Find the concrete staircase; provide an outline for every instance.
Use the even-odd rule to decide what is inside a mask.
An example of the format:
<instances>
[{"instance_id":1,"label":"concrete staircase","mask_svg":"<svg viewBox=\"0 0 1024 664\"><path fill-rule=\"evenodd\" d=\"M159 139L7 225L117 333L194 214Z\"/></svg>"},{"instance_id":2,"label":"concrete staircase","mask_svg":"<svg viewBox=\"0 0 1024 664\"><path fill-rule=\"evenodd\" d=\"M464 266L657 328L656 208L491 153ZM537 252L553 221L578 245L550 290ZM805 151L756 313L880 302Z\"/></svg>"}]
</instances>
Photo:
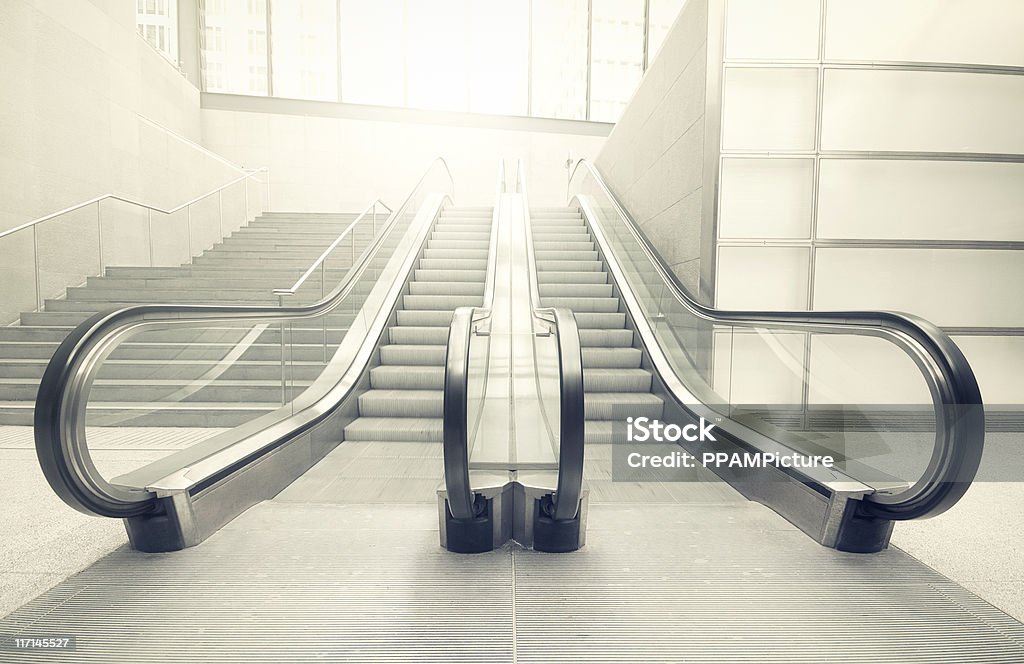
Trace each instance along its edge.
<instances>
[{"instance_id":1,"label":"concrete staircase","mask_svg":"<svg viewBox=\"0 0 1024 664\"><path fill-rule=\"evenodd\" d=\"M43 311L22 313L19 325L0 327L0 424L30 424L39 381L52 354L68 332L96 312L145 303L166 303L278 305L271 289L290 286L355 217L351 214L301 214L267 213L181 267L109 267L103 277L90 278L84 286L67 289L66 298L46 301ZM277 325L256 329L249 325L144 332L120 345L102 367L90 395L89 424L144 426L234 426L277 407L281 404L280 333ZM304 389L324 367L323 329L319 321L294 324L293 391ZM347 242L329 258L326 284L337 284L351 265L351 249ZM328 316L328 342L337 344L352 320L351 311ZM294 304L314 302L320 297L319 273L292 300ZM368 225L356 233L356 255L369 243L371 231ZM244 340L245 352L227 364L223 359Z\"/></svg>"},{"instance_id":2,"label":"concrete staircase","mask_svg":"<svg viewBox=\"0 0 1024 664\"><path fill-rule=\"evenodd\" d=\"M663 400L650 392L653 375L641 366L642 351L634 345L634 331L626 326L626 317L580 212L572 208L530 209L540 298L543 306L569 307L574 313L579 327L583 355L587 443L611 443L613 422L626 416L663 417Z\"/></svg>"},{"instance_id":3,"label":"concrete staircase","mask_svg":"<svg viewBox=\"0 0 1024 664\"><path fill-rule=\"evenodd\" d=\"M444 366L449 329L455 307L482 305L492 221L492 208L449 208L441 214L415 271L414 278L397 314L397 325L388 330L388 344L381 348L380 365L372 369L370 375L371 389L359 397L359 417L345 429L345 441L370 442L411 442L440 443L442 438L443 392Z\"/></svg>"}]
</instances>

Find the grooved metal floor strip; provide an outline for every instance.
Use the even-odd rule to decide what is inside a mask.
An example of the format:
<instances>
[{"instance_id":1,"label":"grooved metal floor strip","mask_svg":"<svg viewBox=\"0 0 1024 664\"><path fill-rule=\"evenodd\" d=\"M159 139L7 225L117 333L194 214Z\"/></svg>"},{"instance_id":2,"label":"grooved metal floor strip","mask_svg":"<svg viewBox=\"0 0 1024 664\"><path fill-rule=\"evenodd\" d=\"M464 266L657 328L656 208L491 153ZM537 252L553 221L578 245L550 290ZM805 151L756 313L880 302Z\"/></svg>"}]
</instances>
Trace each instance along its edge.
<instances>
[{"instance_id":1,"label":"grooved metal floor strip","mask_svg":"<svg viewBox=\"0 0 1024 664\"><path fill-rule=\"evenodd\" d=\"M512 548L476 556L451 555L438 547L434 505L331 505L272 501L257 506L197 548L171 554L148 555L121 549L0 621L0 635L76 635L77 650L65 653L0 649L0 662L278 662L282 661L433 662L848 662L853 663L1024 662L1024 626L897 549L863 557L824 549L757 504L596 506L591 509L587 547L574 554L552 555Z\"/></svg>"}]
</instances>

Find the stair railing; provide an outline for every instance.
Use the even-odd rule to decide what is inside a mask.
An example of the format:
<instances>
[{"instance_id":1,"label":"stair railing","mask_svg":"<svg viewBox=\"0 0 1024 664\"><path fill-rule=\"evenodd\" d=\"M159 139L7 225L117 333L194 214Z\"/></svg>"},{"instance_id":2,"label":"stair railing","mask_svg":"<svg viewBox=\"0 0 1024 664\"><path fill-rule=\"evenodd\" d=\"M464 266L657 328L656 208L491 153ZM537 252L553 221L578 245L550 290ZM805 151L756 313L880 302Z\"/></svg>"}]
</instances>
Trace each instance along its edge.
<instances>
[{"instance_id":1,"label":"stair railing","mask_svg":"<svg viewBox=\"0 0 1024 664\"><path fill-rule=\"evenodd\" d=\"M221 239L228 229L250 222L250 201L254 195L262 198L259 207L262 212L269 195L269 172L267 168L243 169L243 175L174 207L164 208L113 193L105 194L46 215L0 233L0 254L7 256L24 256L30 248L32 257L31 264L11 262L4 269L6 282L11 285L10 293L0 303L0 322L14 320L21 311L42 309L47 298L60 296L67 287L77 285L90 276L102 275L111 262L125 263L125 256L111 256L116 249L110 249L111 224L128 215L136 215L129 228L141 221L144 248L137 264L151 267L159 265L174 266L187 262L214 243L196 240L202 230L211 239L214 233ZM244 203L241 215L225 224L225 192L239 184ZM165 259L158 257L174 242L186 248ZM134 242L131 234L118 230L117 236L123 245ZM162 228L154 226L154 213L163 215L166 220ZM115 202L129 206L129 211L104 208ZM23 292L32 294L32 301L18 299ZM169 226L175 226L169 236L158 232ZM175 224L171 217L182 213L185 219ZM44 269L47 258L53 262L53 269ZM134 256L139 247L136 239L130 254ZM204 208L211 207L216 200L216 212ZM255 192L249 191L253 182L257 185ZM266 198L258 184L266 187ZM259 174L268 174L265 179L259 179Z\"/></svg>"},{"instance_id":2,"label":"stair railing","mask_svg":"<svg viewBox=\"0 0 1024 664\"><path fill-rule=\"evenodd\" d=\"M279 306L285 307L285 298L294 296L316 270L320 269L320 292L319 297L322 301L326 296L326 265L328 257L337 249L346 238L350 238L350 268L356 264L357 253L355 228L368 218L372 227L368 245L376 239L378 225L377 220L378 206L387 211L389 217L394 211L378 197L368 205L337 237L290 287L273 289L273 294L277 296ZM282 351L281 360L282 374L281 378L282 392L282 404L287 402L284 345L285 347L285 336L282 328L281 341ZM323 341L323 361L328 362L328 333L326 317L322 319Z\"/></svg>"}]
</instances>

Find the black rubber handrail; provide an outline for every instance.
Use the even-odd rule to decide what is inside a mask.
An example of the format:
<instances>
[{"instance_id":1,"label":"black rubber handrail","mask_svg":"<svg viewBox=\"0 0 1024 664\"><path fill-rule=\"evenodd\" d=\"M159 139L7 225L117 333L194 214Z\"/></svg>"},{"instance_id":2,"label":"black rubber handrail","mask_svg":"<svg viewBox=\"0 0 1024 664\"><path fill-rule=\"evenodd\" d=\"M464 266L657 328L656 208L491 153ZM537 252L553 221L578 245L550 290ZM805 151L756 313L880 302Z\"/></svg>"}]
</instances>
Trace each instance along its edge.
<instances>
[{"instance_id":1,"label":"black rubber handrail","mask_svg":"<svg viewBox=\"0 0 1024 664\"><path fill-rule=\"evenodd\" d=\"M391 215L378 235L347 273L343 281L324 299L311 305L294 307L150 304L96 314L75 328L60 345L45 370L36 399L34 421L36 453L44 475L53 490L65 503L84 513L115 518L124 518L146 514L154 508L157 499L154 493L140 487L126 487L109 482L99 473L92 461L85 434L86 411L89 394L97 369L125 335L140 327L240 321L284 321L311 318L330 313L344 302L378 253L394 224L407 210L410 203L436 165L440 163L451 182L451 172L443 158L434 159L398 210ZM375 339L368 339L363 343L376 343Z\"/></svg>"},{"instance_id":2,"label":"black rubber handrail","mask_svg":"<svg viewBox=\"0 0 1024 664\"><path fill-rule=\"evenodd\" d=\"M474 496L469 473L469 437L468 386L470 371L470 348L472 341L475 307L460 307L455 310L448 337L443 388L443 455L447 500L452 517L458 520L469 520L479 515L479 508Z\"/></svg>"},{"instance_id":3,"label":"black rubber handrail","mask_svg":"<svg viewBox=\"0 0 1024 664\"><path fill-rule=\"evenodd\" d=\"M549 502L542 503L547 515L557 522L575 519L578 514L583 485L585 450L585 395L582 362L582 346L574 313L568 308L541 307L526 171L521 159L517 168L517 186L522 195L532 302L535 317L551 322L558 340L560 399L559 432L559 457L556 489ZM542 413L546 419L546 409L542 403Z\"/></svg>"},{"instance_id":4,"label":"black rubber handrail","mask_svg":"<svg viewBox=\"0 0 1024 664\"><path fill-rule=\"evenodd\" d=\"M577 323L574 315L569 309L553 308L557 333L560 386L560 409L559 458L556 490L552 497L552 508L548 516L557 521L573 520L577 516L582 495L585 447L585 396L583 382L582 352Z\"/></svg>"},{"instance_id":5,"label":"black rubber handrail","mask_svg":"<svg viewBox=\"0 0 1024 664\"><path fill-rule=\"evenodd\" d=\"M974 372L960 349L948 335L930 322L911 314L883 311L849 311L827 312L790 311L727 311L704 306L692 297L607 186L596 167L585 160L579 160L570 177L570 189L581 167L593 178L660 277L675 300L695 316L714 323L727 323L747 327L758 327L879 336L894 342L910 354L921 370L932 394L937 421L936 440L931 459L921 479L906 489L895 493L877 492L866 497L858 506L863 514L882 519L905 520L934 516L952 507L965 493L976 475L984 449L985 420L982 397ZM595 237L606 258L612 255L599 220L587 215ZM642 312L630 312L636 321L645 320ZM671 371L671 367L658 367L659 371ZM617 283L621 289L629 284ZM570 197L570 203L581 194Z\"/></svg>"},{"instance_id":6,"label":"black rubber handrail","mask_svg":"<svg viewBox=\"0 0 1024 664\"><path fill-rule=\"evenodd\" d=\"M475 322L485 323L490 317L494 294L499 211L501 196L505 191L505 173L504 160L499 158L482 306L478 307L459 307L454 311L447 342L443 386L442 446L447 502L454 519L467 520L477 517L482 508L472 489L469 471L470 428L468 406L468 384L470 373L470 351Z\"/></svg>"}]
</instances>

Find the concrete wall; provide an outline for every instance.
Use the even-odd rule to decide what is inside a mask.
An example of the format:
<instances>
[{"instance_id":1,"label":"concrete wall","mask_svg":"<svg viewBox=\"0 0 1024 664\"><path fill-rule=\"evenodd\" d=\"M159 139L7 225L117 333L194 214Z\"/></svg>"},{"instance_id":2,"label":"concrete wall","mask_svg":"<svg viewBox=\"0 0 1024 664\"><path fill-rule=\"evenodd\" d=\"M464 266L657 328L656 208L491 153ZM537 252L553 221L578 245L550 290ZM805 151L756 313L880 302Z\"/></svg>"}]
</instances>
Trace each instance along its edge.
<instances>
[{"instance_id":1,"label":"concrete wall","mask_svg":"<svg viewBox=\"0 0 1024 664\"><path fill-rule=\"evenodd\" d=\"M690 0L684 7L656 58L647 71L639 88L599 154L596 163L606 182L692 294L701 296L700 282L702 245L709 238L704 228L705 206L705 92L707 76L708 26L707 0Z\"/></svg>"},{"instance_id":2,"label":"concrete wall","mask_svg":"<svg viewBox=\"0 0 1024 664\"><path fill-rule=\"evenodd\" d=\"M107 192L127 196L160 207L172 207L238 176L238 168L188 142L201 140L199 91L136 33L134 3L117 0L22 0L0 3L0 88L8 102L0 105L0 232ZM148 216L122 204L106 204L102 210L88 209L40 227L35 242L28 231L0 239L0 253L5 257L0 272L0 322L12 321L20 311L36 309L38 298L54 297L107 264L148 264L150 234L161 245L153 260L159 264L188 260L189 252L201 251L218 237L220 200L196 210L194 246L188 248L184 218L154 218L151 232ZM227 192L228 226L245 216L243 190ZM39 261L34 261L34 244L40 248ZM212 207L218 207L215 227Z\"/></svg>"},{"instance_id":3,"label":"concrete wall","mask_svg":"<svg viewBox=\"0 0 1024 664\"><path fill-rule=\"evenodd\" d=\"M567 180L566 159L594 156L605 139L600 124L591 126L598 134L558 133L558 126L576 127L579 123L525 119L496 118L491 124L506 123L523 128L377 120L329 115L340 108L336 105L269 99L243 99L238 102L254 110L204 108L202 114L204 144L237 163L270 166L270 208L283 211L361 210L368 202L380 196L388 205L399 205L434 157L445 157L456 184L456 205L487 205L492 204L498 158L504 158L511 178L515 158L525 159L532 205L565 205ZM422 117L426 113L395 111L401 116ZM460 121L473 122L472 115Z\"/></svg>"}]
</instances>

